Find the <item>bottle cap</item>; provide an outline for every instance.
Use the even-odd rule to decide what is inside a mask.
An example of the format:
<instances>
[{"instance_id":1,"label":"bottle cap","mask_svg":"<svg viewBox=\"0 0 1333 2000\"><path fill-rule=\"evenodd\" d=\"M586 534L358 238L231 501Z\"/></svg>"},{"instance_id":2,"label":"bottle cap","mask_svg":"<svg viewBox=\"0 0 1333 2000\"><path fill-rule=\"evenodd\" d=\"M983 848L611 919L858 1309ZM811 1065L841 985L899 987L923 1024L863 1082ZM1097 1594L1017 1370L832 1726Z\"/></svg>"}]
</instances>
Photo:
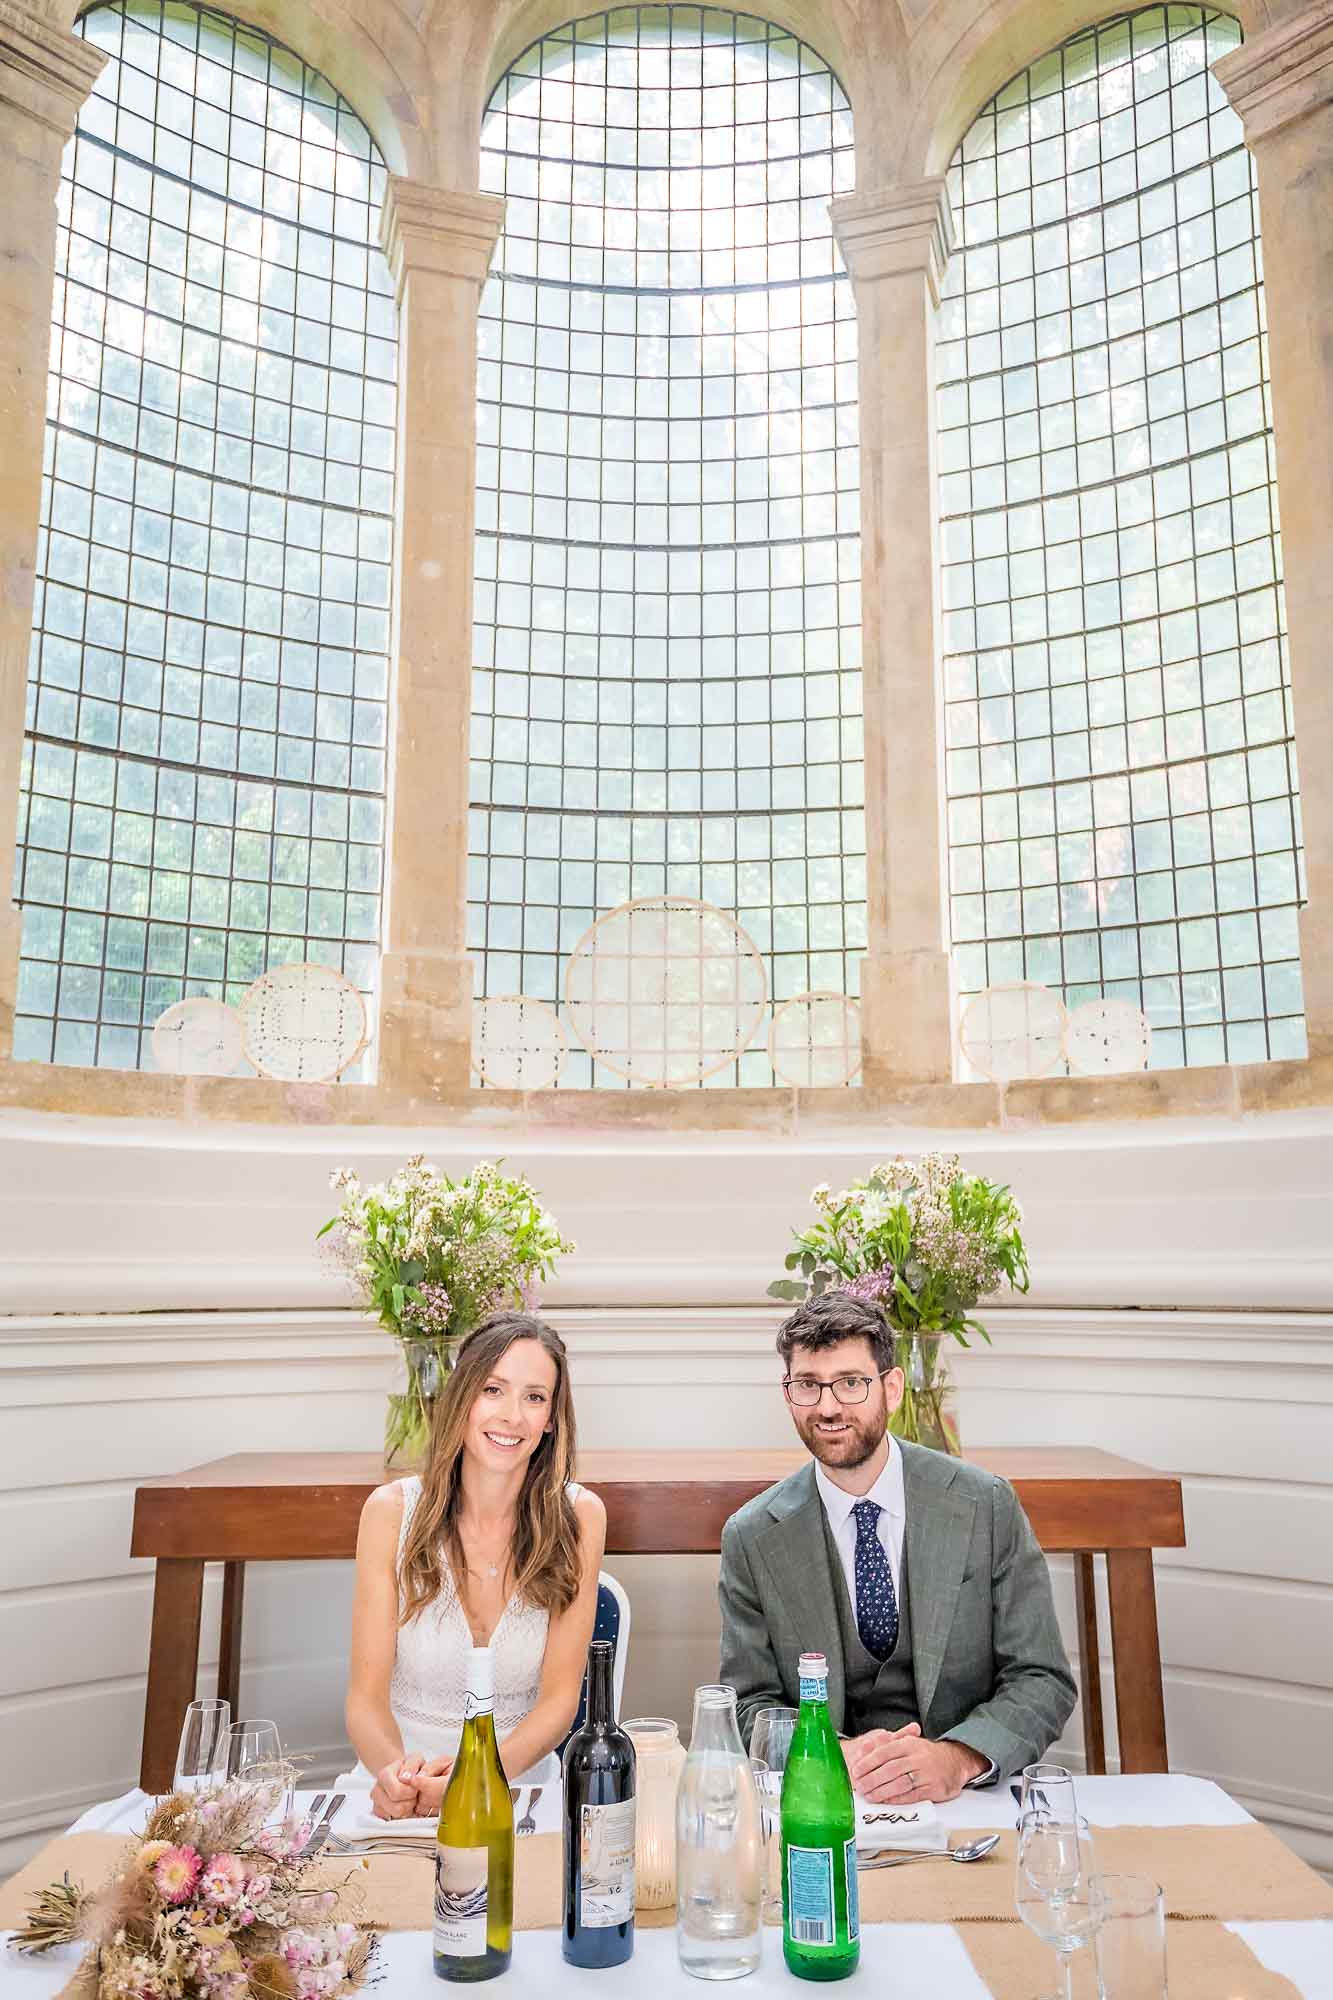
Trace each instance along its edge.
<instances>
[{"instance_id":1,"label":"bottle cap","mask_svg":"<svg viewBox=\"0 0 1333 2000\"><path fill-rule=\"evenodd\" d=\"M799 1661L799 1678L804 1679L828 1679L827 1659L823 1653L808 1652L801 1655Z\"/></svg>"}]
</instances>

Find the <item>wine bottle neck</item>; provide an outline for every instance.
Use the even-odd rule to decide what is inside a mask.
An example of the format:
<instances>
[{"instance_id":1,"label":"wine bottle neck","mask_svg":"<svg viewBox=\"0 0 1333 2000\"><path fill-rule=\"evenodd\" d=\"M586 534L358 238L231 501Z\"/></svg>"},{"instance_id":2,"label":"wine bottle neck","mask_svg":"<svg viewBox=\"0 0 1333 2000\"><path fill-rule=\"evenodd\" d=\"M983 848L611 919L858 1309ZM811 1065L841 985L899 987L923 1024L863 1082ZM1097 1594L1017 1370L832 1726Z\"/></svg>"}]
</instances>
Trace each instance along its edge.
<instances>
[{"instance_id":1,"label":"wine bottle neck","mask_svg":"<svg viewBox=\"0 0 1333 2000\"><path fill-rule=\"evenodd\" d=\"M613 1652L611 1646L595 1645L590 1649L588 1668L588 1695L587 1720L590 1726L611 1729L615 1724L613 1693Z\"/></svg>"}]
</instances>

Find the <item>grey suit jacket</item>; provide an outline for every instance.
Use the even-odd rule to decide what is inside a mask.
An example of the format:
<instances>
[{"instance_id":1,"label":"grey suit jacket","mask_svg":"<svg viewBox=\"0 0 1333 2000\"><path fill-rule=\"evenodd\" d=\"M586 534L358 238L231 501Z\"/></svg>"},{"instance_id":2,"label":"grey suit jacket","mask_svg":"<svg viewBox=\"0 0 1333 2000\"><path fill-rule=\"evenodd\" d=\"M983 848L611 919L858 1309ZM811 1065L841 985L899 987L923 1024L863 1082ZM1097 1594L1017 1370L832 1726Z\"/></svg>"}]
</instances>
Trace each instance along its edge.
<instances>
[{"instance_id":1,"label":"grey suit jacket","mask_svg":"<svg viewBox=\"0 0 1333 2000\"><path fill-rule=\"evenodd\" d=\"M904 1442L905 1542L918 1716L926 1738L960 1740L994 1763L1002 1778L1043 1757L1075 1707L1076 1690L1056 1623L1046 1562L1011 1485L971 1464ZM822 1650L829 1663L829 1708L836 1728L844 1721L844 1661L821 1505L812 1462L745 1505L724 1527L719 1591L722 1617L721 1681L736 1687L741 1733L747 1741L755 1714L766 1705L796 1705L801 1651Z\"/></svg>"}]
</instances>

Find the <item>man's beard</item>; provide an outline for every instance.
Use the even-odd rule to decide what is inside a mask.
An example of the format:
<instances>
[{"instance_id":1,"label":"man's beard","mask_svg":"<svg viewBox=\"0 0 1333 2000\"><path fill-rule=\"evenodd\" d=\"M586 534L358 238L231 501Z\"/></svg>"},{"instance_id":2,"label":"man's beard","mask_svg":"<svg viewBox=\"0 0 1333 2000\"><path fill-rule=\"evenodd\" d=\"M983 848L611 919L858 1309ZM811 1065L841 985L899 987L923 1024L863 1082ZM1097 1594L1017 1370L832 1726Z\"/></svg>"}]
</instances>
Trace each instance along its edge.
<instances>
[{"instance_id":1,"label":"man's beard","mask_svg":"<svg viewBox=\"0 0 1333 2000\"><path fill-rule=\"evenodd\" d=\"M878 1448L886 1433L886 1416L882 1409L864 1417L843 1405L839 1416L849 1427L833 1436L821 1434L818 1429L819 1412L812 1412L809 1418L797 1426L802 1440L815 1458L823 1465L852 1470L864 1465Z\"/></svg>"}]
</instances>

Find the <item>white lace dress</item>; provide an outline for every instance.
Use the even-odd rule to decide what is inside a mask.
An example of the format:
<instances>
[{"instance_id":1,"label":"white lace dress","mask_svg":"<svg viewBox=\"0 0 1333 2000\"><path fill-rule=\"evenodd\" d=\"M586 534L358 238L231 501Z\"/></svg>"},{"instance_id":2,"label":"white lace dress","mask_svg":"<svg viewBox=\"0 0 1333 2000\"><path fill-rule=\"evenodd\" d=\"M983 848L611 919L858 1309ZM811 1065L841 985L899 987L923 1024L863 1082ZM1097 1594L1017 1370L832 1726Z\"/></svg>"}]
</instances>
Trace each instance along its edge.
<instances>
[{"instance_id":1,"label":"white lace dress","mask_svg":"<svg viewBox=\"0 0 1333 2000\"><path fill-rule=\"evenodd\" d=\"M468 1656L475 1642L447 1560L442 1563L442 1587L436 1599L399 1628L389 1693L391 1712L401 1734L405 1754L418 1753L428 1759L456 1754L463 1725L462 1705ZM501 1742L532 1709L538 1698L549 1623L548 1611L525 1603L515 1594L504 1607L491 1639L495 1679L495 1728ZM398 1540L398 1563L423 1486L419 1476L402 1479L402 1518ZM371 1784L374 1776L359 1764L355 1776ZM574 1500L581 1489L572 1483L568 1494Z\"/></svg>"}]
</instances>

